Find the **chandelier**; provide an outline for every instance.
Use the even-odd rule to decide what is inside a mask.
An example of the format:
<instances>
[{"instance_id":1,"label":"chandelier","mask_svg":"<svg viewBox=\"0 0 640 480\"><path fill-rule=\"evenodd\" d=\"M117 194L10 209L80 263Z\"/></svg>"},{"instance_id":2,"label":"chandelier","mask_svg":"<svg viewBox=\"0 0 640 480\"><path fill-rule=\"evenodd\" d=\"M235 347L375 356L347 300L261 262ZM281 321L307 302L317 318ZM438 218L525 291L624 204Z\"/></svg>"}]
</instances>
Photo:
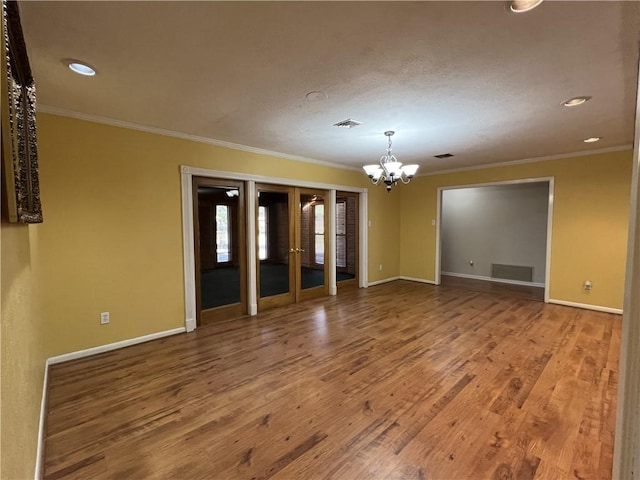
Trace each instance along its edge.
<instances>
[{"instance_id":1,"label":"chandelier","mask_svg":"<svg viewBox=\"0 0 640 480\"><path fill-rule=\"evenodd\" d=\"M387 131L383 134L388 137L388 144L387 153L380 158L379 165L373 164L362 167L375 186L382 182L386 185L387 192L391 191L392 187L400 181L404 184L408 184L417 171L419 165L415 164L407 165L403 166L391 152L391 137L396 132L392 131Z\"/></svg>"}]
</instances>

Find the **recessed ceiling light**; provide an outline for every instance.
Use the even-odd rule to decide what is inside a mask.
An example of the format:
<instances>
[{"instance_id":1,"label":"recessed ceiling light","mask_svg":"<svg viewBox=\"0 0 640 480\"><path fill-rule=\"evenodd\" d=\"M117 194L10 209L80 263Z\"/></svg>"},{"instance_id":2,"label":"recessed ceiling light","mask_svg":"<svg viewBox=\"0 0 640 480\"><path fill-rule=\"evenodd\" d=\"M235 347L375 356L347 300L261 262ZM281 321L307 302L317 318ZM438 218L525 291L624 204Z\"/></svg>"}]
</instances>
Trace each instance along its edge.
<instances>
[{"instance_id":1,"label":"recessed ceiling light","mask_svg":"<svg viewBox=\"0 0 640 480\"><path fill-rule=\"evenodd\" d=\"M311 102L315 102L324 100L328 98L328 96L325 92L319 91L313 91L308 93L307 92L306 97L307 101Z\"/></svg>"},{"instance_id":2,"label":"recessed ceiling light","mask_svg":"<svg viewBox=\"0 0 640 480\"><path fill-rule=\"evenodd\" d=\"M512 0L510 7L511 11L515 13L522 13L527 12L535 8L541 4L543 0Z\"/></svg>"},{"instance_id":3,"label":"recessed ceiling light","mask_svg":"<svg viewBox=\"0 0 640 480\"><path fill-rule=\"evenodd\" d=\"M564 107L572 107L576 106L581 105L590 100L592 98L589 96L581 96L577 97L574 97L563 102Z\"/></svg>"},{"instance_id":4,"label":"recessed ceiling light","mask_svg":"<svg viewBox=\"0 0 640 480\"><path fill-rule=\"evenodd\" d=\"M94 76L96 73L95 69L88 65L77 61L70 61L67 66L74 72L81 75L88 76Z\"/></svg>"},{"instance_id":5,"label":"recessed ceiling light","mask_svg":"<svg viewBox=\"0 0 640 480\"><path fill-rule=\"evenodd\" d=\"M603 137L590 137L583 140L586 143L591 143L598 142Z\"/></svg>"}]
</instances>

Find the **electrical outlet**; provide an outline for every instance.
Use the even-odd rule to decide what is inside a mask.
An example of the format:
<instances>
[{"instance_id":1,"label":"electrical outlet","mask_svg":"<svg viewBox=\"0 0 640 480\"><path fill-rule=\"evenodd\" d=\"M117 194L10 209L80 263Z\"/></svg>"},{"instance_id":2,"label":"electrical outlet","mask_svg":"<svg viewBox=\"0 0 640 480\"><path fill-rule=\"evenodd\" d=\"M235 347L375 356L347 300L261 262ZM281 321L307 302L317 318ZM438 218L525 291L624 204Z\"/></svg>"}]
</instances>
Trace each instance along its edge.
<instances>
[{"instance_id":1,"label":"electrical outlet","mask_svg":"<svg viewBox=\"0 0 640 480\"><path fill-rule=\"evenodd\" d=\"M100 324L104 325L105 324L109 324L110 320L110 316L109 312L102 312L100 315Z\"/></svg>"},{"instance_id":2,"label":"electrical outlet","mask_svg":"<svg viewBox=\"0 0 640 480\"><path fill-rule=\"evenodd\" d=\"M379 266L379 271L382 271L383 270L383 266L381 263Z\"/></svg>"},{"instance_id":3,"label":"electrical outlet","mask_svg":"<svg viewBox=\"0 0 640 480\"><path fill-rule=\"evenodd\" d=\"M592 282L589 280L585 280L583 287L584 289L588 291L592 289Z\"/></svg>"}]
</instances>

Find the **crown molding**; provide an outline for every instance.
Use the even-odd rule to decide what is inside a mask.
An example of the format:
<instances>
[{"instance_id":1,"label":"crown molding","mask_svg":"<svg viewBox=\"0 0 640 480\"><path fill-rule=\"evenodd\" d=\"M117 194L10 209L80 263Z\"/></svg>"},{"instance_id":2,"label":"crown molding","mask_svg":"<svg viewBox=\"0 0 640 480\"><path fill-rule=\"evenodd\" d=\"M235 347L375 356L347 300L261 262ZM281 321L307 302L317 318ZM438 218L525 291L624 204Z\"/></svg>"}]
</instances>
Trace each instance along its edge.
<instances>
[{"instance_id":1,"label":"crown molding","mask_svg":"<svg viewBox=\"0 0 640 480\"><path fill-rule=\"evenodd\" d=\"M508 166L548 161L583 156L587 156L629 150L633 150L633 145L623 145L621 146L610 147L594 150L584 151L548 156L530 158L511 161L501 162L463 167L444 170L439 170L418 175L415 177L423 177L432 176L469 171L487 169Z\"/></svg>"},{"instance_id":2,"label":"crown molding","mask_svg":"<svg viewBox=\"0 0 640 480\"><path fill-rule=\"evenodd\" d=\"M260 155L265 155L277 157L283 159L297 161L346 170L353 171L362 171L357 167L348 166L326 161L288 154L230 142L160 128L89 114L77 112L41 104L37 106L37 112L42 113L51 114L96 123L165 136L237 150Z\"/></svg>"},{"instance_id":3,"label":"crown molding","mask_svg":"<svg viewBox=\"0 0 640 480\"><path fill-rule=\"evenodd\" d=\"M283 153L235 143L145 125L73 111L41 104L36 107L38 112L56 115L96 123L165 136L237 150L255 154L272 156L284 159L303 162L345 170L361 172L361 168L339 164L331 162ZM416 175L416 177L423 177L508 166L569 158L579 156L594 155L619 151L632 150L633 145L624 145L593 150L568 153L564 154L531 158L441 170L437 170L430 172Z\"/></svg>"}]
</instances>

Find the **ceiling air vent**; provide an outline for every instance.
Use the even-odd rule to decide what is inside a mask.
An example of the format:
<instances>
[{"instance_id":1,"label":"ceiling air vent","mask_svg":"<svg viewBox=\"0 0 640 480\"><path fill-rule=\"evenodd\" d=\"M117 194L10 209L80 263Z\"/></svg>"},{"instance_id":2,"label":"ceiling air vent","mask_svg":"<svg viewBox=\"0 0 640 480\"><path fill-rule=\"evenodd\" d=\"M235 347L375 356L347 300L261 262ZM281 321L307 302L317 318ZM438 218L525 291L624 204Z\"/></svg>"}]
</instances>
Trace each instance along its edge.
<instances>
[{"instance_id":1,"label":"ceiling air vent","mask_svg":"<svg viewBox=\"0 0 640 480\"><path fill-rule=\"evenodd\" d=\"M443 159L453 157L454 155L450 153L447 153L443 154L435 155L434 157L439 159Z\"/></svg>"},{"instance_id":2,"label":"ceiling air vent","mask_svg":"<svg viewBox=\"0 0 640 480\"><path fill-rule=\"evenodd\" d=\"M334 126L342 128L352 128L363 124L363 123L350 118L345 120L338 122L332 125Z\"/></svg>"}]
</instances>

